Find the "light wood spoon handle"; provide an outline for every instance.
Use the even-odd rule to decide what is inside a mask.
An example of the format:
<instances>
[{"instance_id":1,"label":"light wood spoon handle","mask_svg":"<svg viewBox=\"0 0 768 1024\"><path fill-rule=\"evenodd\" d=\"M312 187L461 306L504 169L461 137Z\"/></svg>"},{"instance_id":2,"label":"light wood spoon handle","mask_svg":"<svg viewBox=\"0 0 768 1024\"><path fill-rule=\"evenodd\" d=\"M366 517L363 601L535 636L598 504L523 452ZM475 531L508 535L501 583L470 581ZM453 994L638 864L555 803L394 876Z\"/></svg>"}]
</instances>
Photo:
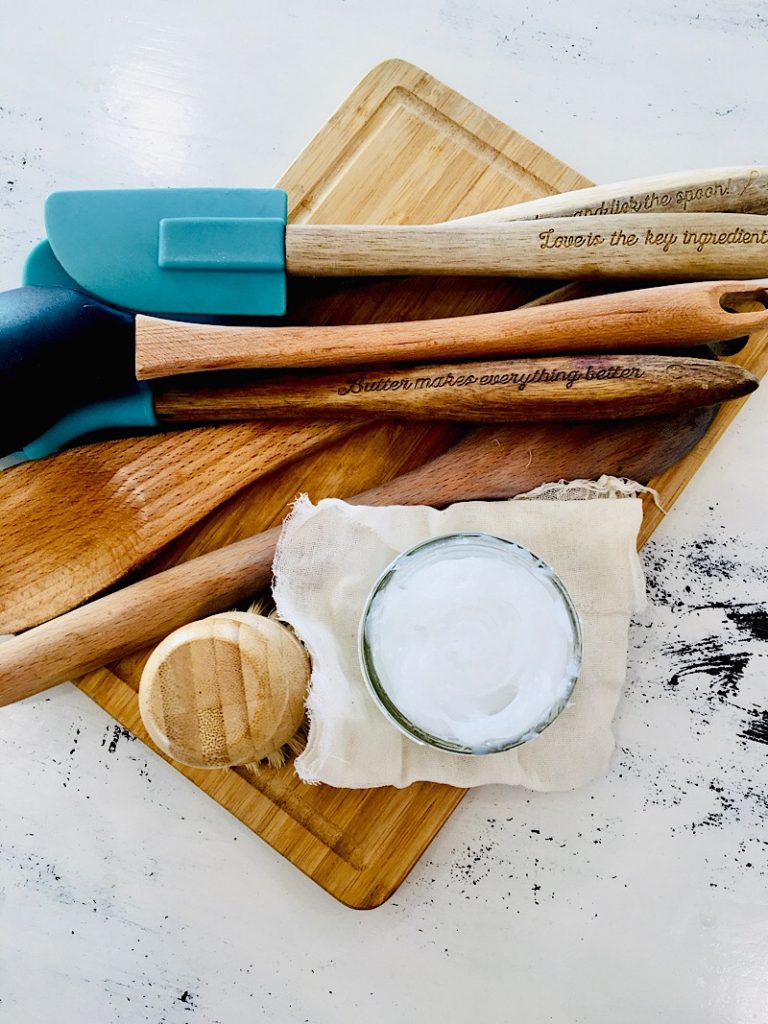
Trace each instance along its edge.
<instances>
[{"instance_id":1,"label":"light wood spoon handle","mask_svg":"<svg viewBox=\"0 0 768 1024\"><path fill-rule=\"evenodd\" d=\"M308 374L258 375L248 383L224 383L201 389L175 385L155 392L155 409L159 420L202 421L321 416L336 418L360 418L365 415L414 419L491 422L625 418L660 414L715 404L747 394L759 386L756 377L738 365L715 360L649 355L562 357L412 367L326 375Z\"/></svg>"},{"instance_id":2,"label":"light wood spoon handle","mask_svg":"<svg viewBox=\"0 0 768 1024\"><path fill-rule=\"evenodd\" d=\"M450 224L476 224L522 220L537 220L547 217L579 216L658 212L740 212L758 214L768 211L768 166L736 166L679 172L581 189L540 198L446 222Z\"/></svg>"},{"instance_id":3,"label":"light wood spoon handle","mask_svg":"<svg viewBox=\"0 0 768 1024\"><path fill-rule=\"evenodd\" d=\"M156 574L63 615L0 644L0 706L12 703L124 656L162 638L181 625L233 606L268 585L279 531L277 527ZM681 458L706 431L712 416L705 410L685 416L607 424L573 424L562 427L558 447L552 448L550 430L545 426L511 426L477 429L443 455L412 472L352 499L362 504L384 505L389 503L445 505L453 501L513 496L550 479L588 477L606 473L646 480Z\"/></svg>"},{"instance_id":4,"label":"light wood spoon handle","mask_svg":"<svg viewBox=\"0 0 768 1024\"><path fill-rule=\"evenodd\" d=\"M637 352L736 338L768 325L768 310L731 312L735 304L754 298L768 306L768 280L688 283L594 296L488 314L399 323L309 327L258 327L193 324L136 316L136 375L141 380L210 370L340 366L360 366L377 362L422 362L527 355L631 350Z\"/></svg>"},{"instance_id":5,"label":"light wood spoon handle","mask_svg":"<svg viewBox=\"0 0 768 1024\"><path fill-rule=\"evenodd\" d=\"M180 564L64 614L0 644L0 705L11 703L41 691L58 682L74 678L164 637L181 625L226 609L252 595L269 581L273 556L280 528L276 528Z\"/></svg>"},{"instance_id":6,"label":"light wood spoon handle","mask_svg":"<svg viewBox=\"0 0 768 1024\"><path fill-rule=\"evenodd\" d=\"M307 276L427 275L472 275L561 278L623 278L632 277L681 279L754 278L768 275L768 226L761 215L718 213L631 213L605 216L561 217L530 221L404 226L290 224L286 231L286 264L289 274Z\"/></svg>"}]
</instances>

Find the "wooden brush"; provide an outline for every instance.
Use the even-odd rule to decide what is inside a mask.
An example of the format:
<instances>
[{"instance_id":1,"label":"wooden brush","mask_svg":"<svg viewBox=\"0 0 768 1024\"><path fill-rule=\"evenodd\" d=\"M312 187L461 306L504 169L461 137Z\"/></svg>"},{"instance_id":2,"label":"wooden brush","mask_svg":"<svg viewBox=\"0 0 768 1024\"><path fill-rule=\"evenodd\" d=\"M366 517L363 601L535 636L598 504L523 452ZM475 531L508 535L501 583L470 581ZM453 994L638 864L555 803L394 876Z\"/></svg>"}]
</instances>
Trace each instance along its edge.
<instances>
[{"instance_id":1,"label":"wooden brush","mask_svg":"<svg viewBox=\"0 0 768 1024\"><path fill-rule=\"evenodd\" d=\"M254 612L253 608L247 612L229 611L189 623L174 631L155 648L144 669L139 688L139 710L148 732L161 752L187 766L210 769L265 762L272 767L281 767L287 756L299 753L305 743L304 705L310 674L309 656L292 631L275 619Z\"/></svg>"}]
</instances>

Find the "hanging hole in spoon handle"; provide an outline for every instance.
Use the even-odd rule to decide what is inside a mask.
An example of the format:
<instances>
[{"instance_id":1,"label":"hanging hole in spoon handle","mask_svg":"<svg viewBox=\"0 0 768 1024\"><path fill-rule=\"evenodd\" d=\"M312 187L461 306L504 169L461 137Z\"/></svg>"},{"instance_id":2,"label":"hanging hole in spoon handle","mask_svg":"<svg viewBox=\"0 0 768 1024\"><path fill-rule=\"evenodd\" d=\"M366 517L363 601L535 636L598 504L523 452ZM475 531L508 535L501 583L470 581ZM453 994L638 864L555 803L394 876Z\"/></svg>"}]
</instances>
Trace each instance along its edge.
<instances>
[{"instance_id":1,"label":"hanging hole in spoon handle","mask_svg":"<svg viewBox=\"0 0 768 1024\"><path fill-rule=\"evenodd\" d=\"M722 292L719 298L719 304L721 308L729 317L740 316L745 314L764 313L768 310L768 287L762 282L745 282L745 286ZM746 326L744 335L730 340L714 343L710 347L713 353L718 357L724 358L736 355L743 350L750 340L750 334ZM757 329L768 325L764 323L752 328Z\"/></svg>"},{"instance_id":2,"label":"hanging hole in spoon handle","mask_svg":"<svg viewBox=\"0 0 768 1024\"><path fill-rule=\"evenodd\" d=\"M744 287L734 287L721 293L719 297L719 305L727 313L733 315L739 315L747 313L764 312L768 309L768 288L764 282L745 282Z\"/></svg>"}]
</instances>

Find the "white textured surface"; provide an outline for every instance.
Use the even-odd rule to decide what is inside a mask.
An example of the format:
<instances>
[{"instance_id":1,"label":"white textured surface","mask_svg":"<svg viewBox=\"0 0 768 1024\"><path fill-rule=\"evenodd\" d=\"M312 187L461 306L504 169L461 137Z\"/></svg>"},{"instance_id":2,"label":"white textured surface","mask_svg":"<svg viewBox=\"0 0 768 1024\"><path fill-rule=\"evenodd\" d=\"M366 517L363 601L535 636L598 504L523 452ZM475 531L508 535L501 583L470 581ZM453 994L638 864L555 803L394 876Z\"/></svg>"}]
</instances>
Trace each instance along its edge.
<instances>
[{"instance_id":1,"label":"white textured surface","mask_svg":"<svg viewBox=\"0 0 768 1024\"><path fill-rule=\"evenodd\" d=\"M652 607L632 631L629 687L617 727L621 749L609 778L579 793L541 796L492 787L470 794L391 903L366 915L343 909L137 742L121 734L97 707L69 686L0 713L0 1022L294 1022L528 1020L561 1024L676 1022L738 1024L768 1020L768 745L766 704L768 570L764 454L768 447L768 394L759 392L657 534L647 554ZM120 5L2 0L0 44L0 288L15 286L27 246L40 236L42 199L52 188L84 185L271 184L372 63L400 55L421 65L600 182L695 166L764 161L766 9L756 0L541 3L460 2L204 2L145 0Z\"/></svg>"}]
</instances>

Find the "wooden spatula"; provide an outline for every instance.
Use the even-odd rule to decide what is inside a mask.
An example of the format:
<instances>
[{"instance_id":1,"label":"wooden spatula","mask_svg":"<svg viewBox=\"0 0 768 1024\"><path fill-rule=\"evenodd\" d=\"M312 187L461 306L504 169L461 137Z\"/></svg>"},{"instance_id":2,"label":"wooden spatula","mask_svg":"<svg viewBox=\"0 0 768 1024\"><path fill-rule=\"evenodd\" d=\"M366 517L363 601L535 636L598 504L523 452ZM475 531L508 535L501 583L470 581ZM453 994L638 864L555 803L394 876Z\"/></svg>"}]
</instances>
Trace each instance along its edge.
<instances>
[{"instance_id":1,"label":"wooden spatula","mask_svg":"<svg viewBox=\"0 0 768 1024\"><path fill-rule=\"evenodd\" d=\"M768 166L735 166L676 172L590 187L543 197L453 220L452 224L476 224L523 220L538 220L551 217L605 215L625 213L660 212L664 213L739 212L763 214L768 210Z\"/></svg>"},{"instance_id":2,"label":"wooden spatula","mask_svg":"<svg viewBox=\"0 0 768 1024\"><path fill-rule=\"evenodd\" d=\"M18 632L77 606L148 560L166 544L247 485L277 467L349 433L357 425L353 422L291 422L284 424L255 422L127 440L113 441L70 450L42 462L26 463L0 475L0 529L4 537L0 553L0 632Z\"/></svg>"},{"instance_id":3,"label":"wooden spatula","mask_svg":"<svg viewBox=\"0 0 768 1024\"><path fill-rule=\"evenodd\" d=\"M123 656L164 637L179 626L234 605L269 584L278 527L163 571L35 628L0 645L0 705L11 703ZM521 493L547 480L599 476L602 472L645 481L680 459L704 435L713 415L705 410L684 416L607 424L563 425L556 445L547 426L477 427L449 451L416 470L351 500L378 505L393 503L443 505L459 500L506 497Z\"/></svg>"}]
</instances>

